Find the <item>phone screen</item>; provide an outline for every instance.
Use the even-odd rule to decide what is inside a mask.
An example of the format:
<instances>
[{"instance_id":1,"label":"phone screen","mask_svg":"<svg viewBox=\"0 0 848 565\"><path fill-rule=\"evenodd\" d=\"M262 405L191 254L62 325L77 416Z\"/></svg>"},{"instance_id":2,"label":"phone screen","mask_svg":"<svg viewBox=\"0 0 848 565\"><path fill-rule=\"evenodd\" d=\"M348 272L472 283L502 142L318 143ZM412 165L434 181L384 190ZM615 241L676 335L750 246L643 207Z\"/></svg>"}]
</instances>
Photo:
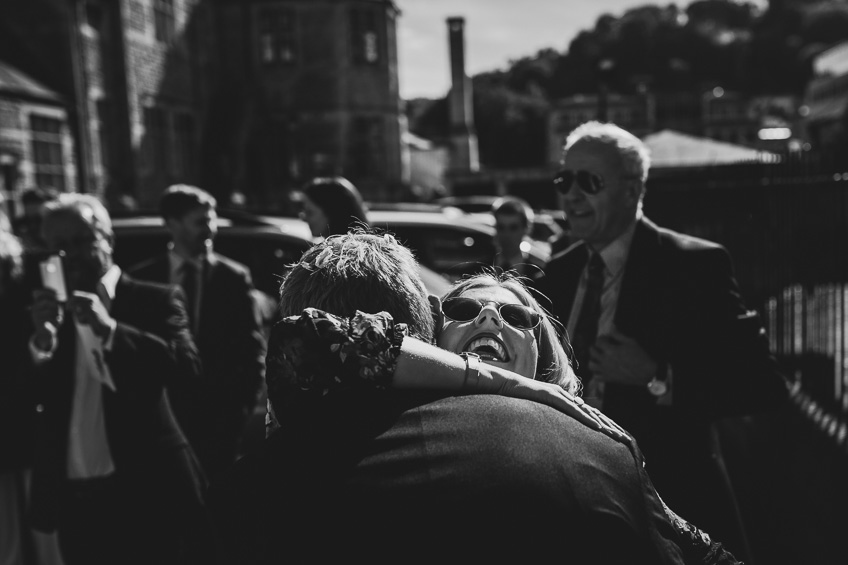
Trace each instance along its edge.
<instances>
[{"instance_id":1,"label":"phone screen","mask_svg":"<svg viewBox=\"0 0 848 565\"><path fill-rule=\"evenodd\" d=\"M42 283L45 288L51 289L56 293L58 301L63 302L67 301L67 293L61 259L58 255L53 255L40 262Z\"/></svg>"}]
</instances>

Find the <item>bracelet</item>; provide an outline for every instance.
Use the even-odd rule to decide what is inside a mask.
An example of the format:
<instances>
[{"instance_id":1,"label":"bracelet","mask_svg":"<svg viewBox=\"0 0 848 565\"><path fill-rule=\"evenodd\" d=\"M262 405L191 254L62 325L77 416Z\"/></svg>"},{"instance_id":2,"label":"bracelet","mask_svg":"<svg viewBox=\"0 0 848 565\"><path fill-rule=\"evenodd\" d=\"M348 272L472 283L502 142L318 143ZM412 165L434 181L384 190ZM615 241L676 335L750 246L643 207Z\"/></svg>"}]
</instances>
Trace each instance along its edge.
<instances>
[{"instance_id":1,"label":"bracelet","mask_svg":"<svg viewBox=\"0 0 848 565\"><path fill-rule=\"evenodd\" d=\"M464 358L466 363L464 379L462 389L465 390L477 390L479 383L479 370L481 361L481 357L477 354L472 352L464 352L459 355Z\"/></svg>"}]
</instances>

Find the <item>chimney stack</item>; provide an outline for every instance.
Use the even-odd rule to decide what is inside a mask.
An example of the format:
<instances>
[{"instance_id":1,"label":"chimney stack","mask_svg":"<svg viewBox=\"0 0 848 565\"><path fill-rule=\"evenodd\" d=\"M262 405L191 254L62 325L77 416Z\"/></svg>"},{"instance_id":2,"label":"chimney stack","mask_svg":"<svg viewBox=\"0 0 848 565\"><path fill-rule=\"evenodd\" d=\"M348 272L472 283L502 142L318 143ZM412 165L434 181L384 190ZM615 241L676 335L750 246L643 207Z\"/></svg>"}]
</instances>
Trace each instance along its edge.
<instances>
[{"instance_id":1,"label":"chimney stack","mask_svg":"<svg viewBox=\"0 0 848 565\"><path fill-rule=\"evenodd\" d=\"M479 168L479 160L476 134L474 128L472 97L472 84L465 72L465 49L464 26L465 21L463 17L449 17L447 21L449 36L449 47L452 85L449 95L450 134L451 142L451 170L458 172L477 172Z\"/></svg>"}]
</instances>

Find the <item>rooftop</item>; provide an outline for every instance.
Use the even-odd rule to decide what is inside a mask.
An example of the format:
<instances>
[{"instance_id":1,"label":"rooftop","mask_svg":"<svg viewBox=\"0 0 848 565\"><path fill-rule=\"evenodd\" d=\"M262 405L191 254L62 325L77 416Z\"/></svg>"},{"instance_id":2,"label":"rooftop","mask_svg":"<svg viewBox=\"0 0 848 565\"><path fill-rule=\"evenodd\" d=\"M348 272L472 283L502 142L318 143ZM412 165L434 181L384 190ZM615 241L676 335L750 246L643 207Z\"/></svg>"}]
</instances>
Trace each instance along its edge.
<instances>
[{"instance_id":1,"label":"rooftop","mask_svg":"<svg viewBox=\"0 0 848 565\"><path fill-rule=\"evenodd\" d=\"M780 157L776 154L765 151L700 137L666 129L646 136L642 139L651 152L651 167L670 167L716 165L747 162L776 162Z\"/></svg>"},{"instance_id":2,"label":"rooftop","mask_svg":"<svg viewBox=\"0 0 848 565\"><path fill-rule=\"evenodd\" d=\"M46 101L57 102L63 101L60 95L39 83L24 73L4 61L0 61L0 94L12 94Z\"/></svg>"}]
</instances>

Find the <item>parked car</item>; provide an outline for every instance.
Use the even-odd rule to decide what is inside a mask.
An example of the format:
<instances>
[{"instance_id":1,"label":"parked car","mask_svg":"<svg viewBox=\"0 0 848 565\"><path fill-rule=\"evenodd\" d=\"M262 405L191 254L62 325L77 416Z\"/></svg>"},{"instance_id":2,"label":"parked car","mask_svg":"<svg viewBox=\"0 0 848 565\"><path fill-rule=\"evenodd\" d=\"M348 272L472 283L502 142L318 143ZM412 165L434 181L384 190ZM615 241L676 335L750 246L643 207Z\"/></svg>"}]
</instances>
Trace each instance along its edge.
<instances>
[{"instance_id":1,"label":"parked car","mask_svg":"<svg viewBox=\"0 0 848 565\"><path fill-rule=\"evenodd\" d=\"M483 265L491 265L495 256L494 235L494 227L483 222L457 209L445 209L439 212L414 212L398 210L390 211L375 210L370 213L371 222L374 227L392 232L406 245L416 252L420 262L454 281L467 274L478 272ZM546 246L528 242L528 252L541 261L546 261L548 257Z\"/></svg>"},{"instance_id":2,"label":"parked car","mask_svg":"<svg viewBox=\"0 0 848 565\"><path fill-rule=\"evenodd\" d=\"M307 224L298 218L257 216L238 212L221 211L217 221L218 231L215 241L215 250L245 265L250 269L255 287L264 295L257 297L264 310L272 315L276 307L279 285L289 265L297 261L314 242ZM116 264L124 268L129 268L163 251L166 247L169 237L162 219L157 216L114 217L113 226L116 240L114 256ZM448 290L450 283L445 277L423 267L421 276L430 293L441 295Z\"/></svg>"},{"instance_id":3,"label":"parked car","mask_svg":"<svg viewBox=\"0 0 848 565\"><path fill-rule=\"evenodd\" d=\"M374 228L392 233L404 244L413 250L424 269L422 275L426 283L433 278L434 273L452 282L467 274L479 272L483 265L491 265L495 254L493 239L494 228L455 208L440 208L411 206L402 203L395 205L377 205L376 209L369 207L369 218ZM257 215L256 219L263 222L282 225L294 220L288 217ZM543 260L547 258L547 251L544 246L534 245L531 252Z\"/></svg>"},{"instance_id":4,"label":"parked car","mask_svg":"<svg viewBox=\"0 0 848 565\"><path fill-rule=\"evenodd\" d=\"M529 237L538 242L550 243L563 237L566 224L564 213L558 210L542 209L534 211L534 220ZM435 201L438 205L462 210L472 215L479 221L489 224L494 226L494 219L489 220L484 216L490 216L491 206L501 197L493 195L472 195L470 196L460 196L442 197Z\"/></svg>"},{"instance_id":5,"label":"parked car","mask_svg":"<svg viewBox=\"0 0 848 565\"><path fill-rule=\"evenodd\" d=\"M493 203L500 197L495 195L470 195L468 196L447 196L436 199L435 204L442 206L448 206L458 208L469 213L481 213L490 211Z\"/></svg>"}]
</instances>

